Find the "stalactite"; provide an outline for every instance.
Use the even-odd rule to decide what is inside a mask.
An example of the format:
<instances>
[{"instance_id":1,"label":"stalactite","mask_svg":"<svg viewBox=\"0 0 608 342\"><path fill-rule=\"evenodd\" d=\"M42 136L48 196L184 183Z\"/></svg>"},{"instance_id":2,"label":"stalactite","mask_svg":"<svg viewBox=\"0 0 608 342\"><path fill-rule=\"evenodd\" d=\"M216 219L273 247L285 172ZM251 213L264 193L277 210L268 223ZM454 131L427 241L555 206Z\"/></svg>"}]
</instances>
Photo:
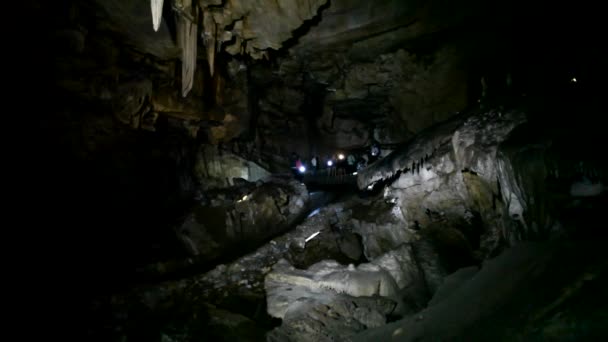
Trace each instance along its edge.
<instances>
[{"instance_id":1,"label":"stalactite","mask_svg":"<svg viewBox=\"0 0 608 342\"><path fill-rule=\"evenodd\" d=\"M185 16L180 16L178 20L178 29L179 41L182 52L182 96L186 97L189 92L192 88L194 79L194 75L196 67L197 41L197 34L196 13L194 17L194 22ZM187 13L192 11L190 0L183 1L183 11Z\"/></svg>"},{"instance_id":2,"label":"stalactite","mask_svg":"<svg viewBox=\"0 0 608 342\"><path fill-rule=\"evenodd\" d=\"M214 62L216 51L216 42L217 26L214 20L212 13L209 11L203 11L203 28L204 26L203 38L206 50L209 67L210 75L213 76L214 72Z\"/></svg>"},{"instance_id":3,"label":"stalactite","mask_svg":"<svg viewBox=\"0 0 608 342\"><path fill-rule=\"evenodd\" d=\"M162 18L162 13L164 0L151 0L151 10L152 14L153 26L154 31L158 31Z\"/></svg>"}]
</instances>

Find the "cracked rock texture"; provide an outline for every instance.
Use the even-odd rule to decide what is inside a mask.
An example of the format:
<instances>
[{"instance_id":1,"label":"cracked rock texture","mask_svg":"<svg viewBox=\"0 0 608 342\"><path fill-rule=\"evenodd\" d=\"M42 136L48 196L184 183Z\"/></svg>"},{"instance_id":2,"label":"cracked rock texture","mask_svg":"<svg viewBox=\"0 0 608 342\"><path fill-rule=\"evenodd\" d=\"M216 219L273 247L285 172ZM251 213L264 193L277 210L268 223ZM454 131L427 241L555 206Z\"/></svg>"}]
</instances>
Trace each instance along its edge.
<instances>
[{"instance_id":1,"label":"cracked rock texture","mask_svg":"<svg viewBox=\"0 0 608 342\"><path fill-rule=\"evenodd\" d=\"M241 246L254 246L273 236L282 232L293 224L305 214L308 208L309 196L306 187L300 182L293 180L286 180L274 178L266 182L260 182L253 186L243 186L236 188L230 188L219 193L205 204L197 205L187 216L185 220L176 231L186 250L193 256L208 260L215 259L223 255L231 249Z\"/></svg>"},{"instance_id":2,"label":"cracked rock texture","mask_svg":"<svg viewBox=\"0 0 608 342\"><path fill-rule=\"evenodd\" d=\"M489 111L466 117L460 116L426 131L410 143L369 168L359 173L358 178L360 186L390 178L394 179L385 195L398 201L407 225L416 225L425 228L437 222L447 221L457 225L467 225L471 228L459 229L470 237L479 233L470 230L482 230L480 240L469 240L475 250L480 249L482 254L490 253L502 243L512 224L509 217L504 217L502 211L512 200L502 197L513 188L499 181L499 176L503 170L498 161L498 151L501 143L507 141L511 132L526 121L524 113L516 111L505 112Z\"/></svg>"}]
</instances>

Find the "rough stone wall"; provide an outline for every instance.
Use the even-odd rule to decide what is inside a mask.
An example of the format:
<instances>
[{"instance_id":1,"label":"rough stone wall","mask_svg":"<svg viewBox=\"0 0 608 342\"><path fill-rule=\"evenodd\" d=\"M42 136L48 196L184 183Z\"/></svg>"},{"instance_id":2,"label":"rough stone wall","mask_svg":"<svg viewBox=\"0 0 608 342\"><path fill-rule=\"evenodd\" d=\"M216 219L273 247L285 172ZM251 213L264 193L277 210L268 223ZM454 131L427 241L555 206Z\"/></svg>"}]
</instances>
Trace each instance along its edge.
<instances>
[{"instance_id":1,"label":"rough stone wall","mask_svg":"<svg viewBox=\"0 0 608 342\"><path fill-rule=\"evenodd\" d=\"M216 146L210 145L204 145L199 148L194 171L199 183L204 190L209 189L227 187L234 185L233 178L240 178L250 182L254 182L270 175L270 173L254 162L246 160L236 155L226 151L219 150Z\"/></svg>"}]
</instances>

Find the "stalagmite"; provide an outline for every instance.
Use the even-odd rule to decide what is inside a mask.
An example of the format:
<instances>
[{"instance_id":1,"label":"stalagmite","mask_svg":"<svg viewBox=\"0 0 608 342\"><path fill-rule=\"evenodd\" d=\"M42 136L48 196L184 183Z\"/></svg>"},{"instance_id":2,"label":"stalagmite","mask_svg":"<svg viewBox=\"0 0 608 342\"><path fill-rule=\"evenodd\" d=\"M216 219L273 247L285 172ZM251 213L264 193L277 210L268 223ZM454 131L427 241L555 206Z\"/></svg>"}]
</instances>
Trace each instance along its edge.
<instances>
[{"instance_id":1,"label":"stalagmite","mask_svg":"<svg viewBox=\"0 0 608 342\"><path fill-rule=\"evenodd\" d=\"M154 31L158 31L162 18L162 13L164 0L151 0L151 10L152 14L153 26Z\"/></svg>"},{"instance_id":2,"label":"stalagmite","mask_svg":"<svg viewBox=\"0 0 608 342\"><path fill-rule=\"evenodd\" d=\"M182 50L182 96L186 97L189 92L192 88L196 66L197 40L197 26L196 22L197 14L194 15L194 21L182 14L179 16L178 23L178 34L180 46ZM185 0L183 3L183 11L187 13L191 12L191 0Z\"/></svg>"},{"instance_id":3,"label":"stalagmite","mask_svg":"<svg viewBox=\"0 0 608 342\"><path fill-rule=\"evenodd\" d=\"M216 40L217 26L213 18L212 14L208 11L204 11L203 16L203 28L204 26L203 38L207 54L207 59L208 59L210 75L213 76L214 72L214 61L216 50Z\"/></svg>"}]
</instances>

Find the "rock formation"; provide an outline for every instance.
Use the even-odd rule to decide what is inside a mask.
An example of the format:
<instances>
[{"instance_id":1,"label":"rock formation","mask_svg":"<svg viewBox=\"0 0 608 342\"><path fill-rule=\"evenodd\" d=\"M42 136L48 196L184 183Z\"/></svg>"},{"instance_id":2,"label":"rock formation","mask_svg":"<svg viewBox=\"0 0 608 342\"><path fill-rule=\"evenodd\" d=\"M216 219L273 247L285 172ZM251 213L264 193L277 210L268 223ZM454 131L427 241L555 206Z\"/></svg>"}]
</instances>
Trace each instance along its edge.
<instances>
[{"instance_id":1,"label":"rock formation","mask_svg":"<svg viewBox=\"0 0 608 342\"><path fill-rule=\"evenodd\" d=\"M603 250L608 164L601 152L605 126L597 121L603 114L604 59L601 12L590 6L543 6L481 1L355 0L136 0L46 1L24 1L29 24L22 29L15 46L21 58L8 66L20 75L11 86L24 98L11 99L31 122L5 126L16 133L11 146L27 147L17 162L26 180L14 182L28 209L22 216L35 221L29 226L44 228L32 241L41 243L18 256L40 252L45 257L34 256L37 278L53 279L47 292L59 303L42 307L67 309L58 336L108 341L272 340L507 340L601 339L605 336L606 266ZM69 312L86 322L75 322Z\"/></svg>"}]
</instances>

